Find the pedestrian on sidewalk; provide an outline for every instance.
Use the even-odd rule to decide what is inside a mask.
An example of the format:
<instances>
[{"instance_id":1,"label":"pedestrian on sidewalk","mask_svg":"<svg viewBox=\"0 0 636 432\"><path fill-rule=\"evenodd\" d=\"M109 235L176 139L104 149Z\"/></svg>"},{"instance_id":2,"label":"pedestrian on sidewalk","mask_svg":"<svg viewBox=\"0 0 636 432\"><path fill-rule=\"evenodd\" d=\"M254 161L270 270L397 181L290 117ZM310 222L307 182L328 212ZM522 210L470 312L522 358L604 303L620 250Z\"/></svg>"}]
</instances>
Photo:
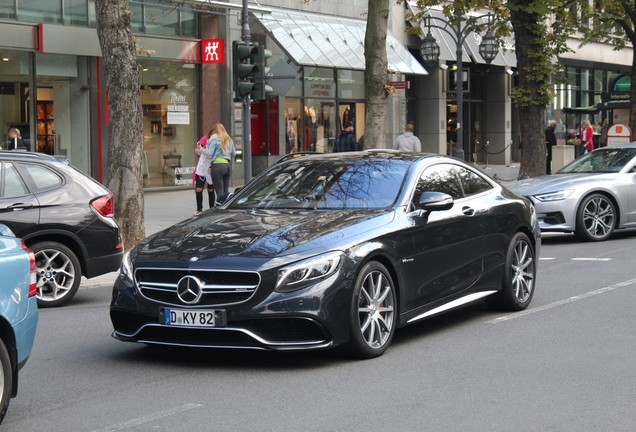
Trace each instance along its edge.
<instances>
[{"instance_id":1,"label":"pedestrian on sidewalk","mask_svg":"<svg viewBox=\"0 0 636 432\"><path fill-rule=\"evenodd\" d=\"M550 120L549 124L545 131L546 158L546 174L550 175L551 173L552 151L552 147L556 145L557 143L555 134L556 122L555 120Z\"/></svg>"},{"instance_id":2,"label":"pedestrian on sidewalk","mask_svg":"<svg viewBox=\"0 0 636 432\"><path fill-rule=\"evenodd\" d=\"M202 149L200 153L211 157L211 175L218 202L222 203L228 198L232 166L231 165L232 161L236 154L234 143L221 123L216 123L208 134L207 149Z\"/></svg>"},{"instance_id":3,"label":"pedestrian on sidewalk","mask_svg":"<svg viewBox=\"0 0 636 432\"><path fill-rule=\"evenodd\" d=\"M195 185L196 209L194 216L200 215L203 210L203 189L207 186L209 205L211 209L216 202L215 191L210 173L211 157L203 154L201 154L202 149L207 149L208 145L207 144L209 136L203 135L195 146L195 153L199 155L196 166L193 178L193 181Z\"/></svg>"},{"instance_id":4,"label":"pedestrian on sidewalk","mask_svg":"<svg viewBox=\"0 0 636 432\"><path fill-rule=\"evenodd\" d=\"M594 148L593 139L594 131L589 120L585 119L582 123L581 138L581 146L585 149L585 153L592 151Z\"/></svg>"},{"instance_id":5,"label":"pedestrian on sidewalk","mask_svg":"<svg viewBox=\"0 0 636 432\"><path fill-rule=\"evenodd\" d=\"M400 151L411 152L421 152L421 143L418 137L414 136L414 126L413 122L409 122L405 128L405 132L400 135L396 140L394 144L394 148Z\"/></svg>"},{"instance_id":6,"label":"pedestrian on sidewalk","mask_svg":"<svg viewBox=\"0 0 636 432\"><path fill-rule=\"evenodd\" d=\"M357 144L354 132L354 125L352 121L346 121L340 135L336 139L334 147L332 152L348 152L357 150Z\"/></svg>"}]
</instances>

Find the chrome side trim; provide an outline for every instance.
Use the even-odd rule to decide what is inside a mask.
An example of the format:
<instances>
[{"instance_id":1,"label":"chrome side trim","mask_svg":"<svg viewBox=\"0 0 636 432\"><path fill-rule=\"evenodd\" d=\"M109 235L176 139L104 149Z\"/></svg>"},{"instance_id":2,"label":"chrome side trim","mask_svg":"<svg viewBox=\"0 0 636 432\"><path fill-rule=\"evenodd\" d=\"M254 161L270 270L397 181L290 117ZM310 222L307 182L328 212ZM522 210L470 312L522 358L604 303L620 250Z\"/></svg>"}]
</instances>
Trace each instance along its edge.
<instances>
[{"instance_id":1,"label":"chrome side trim","mask_svg":"<svg viewBox=\"0 0 636 432\"><path fill-rule=\"evenodd\" d=\"M487 296L499 292L495 290L490 291L486 291L470 294L430 310L408 320L407 324L451 309L474 301Z\"/></svg>"}]
</instances>

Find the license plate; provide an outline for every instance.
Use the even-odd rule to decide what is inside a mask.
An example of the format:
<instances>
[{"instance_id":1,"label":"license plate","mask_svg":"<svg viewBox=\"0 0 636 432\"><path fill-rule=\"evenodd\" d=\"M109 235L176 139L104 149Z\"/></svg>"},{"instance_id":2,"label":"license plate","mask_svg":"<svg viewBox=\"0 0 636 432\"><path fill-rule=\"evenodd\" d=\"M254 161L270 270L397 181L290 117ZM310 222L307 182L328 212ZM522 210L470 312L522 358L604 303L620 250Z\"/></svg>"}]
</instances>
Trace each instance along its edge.
<instances>
[{"instance_id":1,"label":"license plate","mask_svg":"<svg viewBox=\"0 0 636 432\"><path fill-rule=\"evenodd\" d=\"M188 310L172 309L166 308L163 312L163 325L197 327L216 327L218 324L219 311L211 310Z\"/></svg>"}]
</instances>

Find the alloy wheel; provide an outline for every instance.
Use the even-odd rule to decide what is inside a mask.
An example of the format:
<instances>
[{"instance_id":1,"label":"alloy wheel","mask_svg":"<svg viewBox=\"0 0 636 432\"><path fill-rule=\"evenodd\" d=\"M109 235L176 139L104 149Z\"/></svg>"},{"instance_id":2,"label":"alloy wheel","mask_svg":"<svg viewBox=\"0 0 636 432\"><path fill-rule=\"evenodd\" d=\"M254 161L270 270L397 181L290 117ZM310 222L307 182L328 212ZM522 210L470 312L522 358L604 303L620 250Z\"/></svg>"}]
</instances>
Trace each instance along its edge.
<instances>
[{"instance_id":1,"label":"alloy wheel","mask_svg":"<svg viewBox=\"0 0 636 432\"><path fill-rule=\"evenodd\" d=\"M358 307L358 313L360 329L364 340L368 346L374 349L378 349L385 345L390 337L394 323L395 298L392 285L382 272L376 270L368 273L363 282L360 292Z\"/></svg>"},{"instance_id":2,"label":"alloy wheel","mask_svg":"<svg viewBox=\"0 0 636 432\"><path fill-rule=\"evenodd\" d=\"M37 274L37 298L42 301L54 301L63 298L71 292L77 275L77 271L70 257L58 250L52 249L44 249L39 251L35 254Z\"/></svg>"},{"instance_id":3,"label":"alloy wheel","mask_svg":"<svg viewBox=\"0 0 636 432\"><path fill-rule=\"evenodd\" d=\"M592 238L603 238L608 236L613 230L615 219L614 207L607 199L601 196L596 196L585 204L582 216L585 229Z\"/></svg>"},{"instance_id":4,"label":"alloy wheel","mask_svg":"<svg viewBox=\"0 0 636 432\"><path fill-rule=\"evenodd\" d=\"M519 303L525 303L532 294L534 286L535 263L530 245L523 238L515 244L511 263L512 283L513 293Z\"/></svg>"}]
</instances>

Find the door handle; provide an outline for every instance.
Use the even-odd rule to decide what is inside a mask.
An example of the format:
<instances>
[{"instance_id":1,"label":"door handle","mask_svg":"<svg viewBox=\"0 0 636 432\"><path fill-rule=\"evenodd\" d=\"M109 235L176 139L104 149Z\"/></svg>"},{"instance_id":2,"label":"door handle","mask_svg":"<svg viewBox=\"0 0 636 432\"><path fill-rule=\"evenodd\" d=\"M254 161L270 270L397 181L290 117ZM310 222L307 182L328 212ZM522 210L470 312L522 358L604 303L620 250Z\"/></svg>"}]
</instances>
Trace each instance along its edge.
<instances>
[{"instance_id":1,"label":"door handle","mask_svg":"<svg viewBox=\"0 0 636 432\"><path fill-rule=\"evenodd\" d=\"M11 205L10 205L6 208L13 210L21 210L31 208L33 207L33 204L29 203L16 203Z\"/></svg>"},{"instance_id":2,"label":"door handle","mask_svg":"<svg viewBox=\"0 0 636 432\"><path fill-rule=\"evenodd\" d=\"M470 216L474 215L475 211L473 208L466 206L462 208L462 213L465 215Z\"/></svg>"}]
</instances>

